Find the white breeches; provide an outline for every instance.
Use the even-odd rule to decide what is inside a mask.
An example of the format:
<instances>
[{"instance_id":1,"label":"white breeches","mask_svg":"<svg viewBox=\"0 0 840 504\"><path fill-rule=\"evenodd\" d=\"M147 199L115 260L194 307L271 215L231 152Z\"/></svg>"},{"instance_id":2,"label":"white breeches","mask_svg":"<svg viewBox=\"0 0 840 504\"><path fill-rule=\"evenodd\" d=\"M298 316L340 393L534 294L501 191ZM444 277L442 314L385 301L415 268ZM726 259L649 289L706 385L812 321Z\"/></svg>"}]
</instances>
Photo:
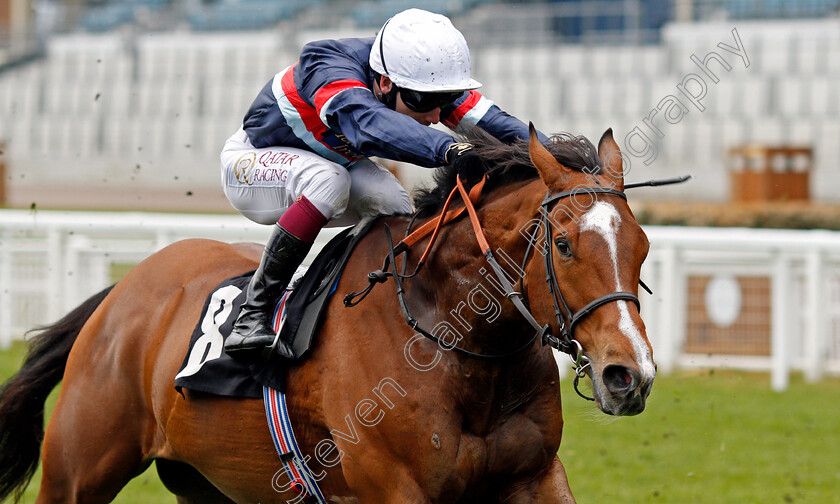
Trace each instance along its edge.
<instances>
[{"instance_id":1,"label":"white breeches","mask_svg":"<svg viewBox=\"0 0 840 504\"><path fill-rule=\"evenodd\" d=\"M300 196L304 196L329 220L328 227L353 225L365 217L381 214L410 214L413 210L409 195L392 173L368 159L361 160L348 167L330 161L312 152L290 147L254 148L242 128L228 139L221 154L221 173L223 190L234 209L252 221L263 224L273 224Z\"/></svg>"}]
</instances>

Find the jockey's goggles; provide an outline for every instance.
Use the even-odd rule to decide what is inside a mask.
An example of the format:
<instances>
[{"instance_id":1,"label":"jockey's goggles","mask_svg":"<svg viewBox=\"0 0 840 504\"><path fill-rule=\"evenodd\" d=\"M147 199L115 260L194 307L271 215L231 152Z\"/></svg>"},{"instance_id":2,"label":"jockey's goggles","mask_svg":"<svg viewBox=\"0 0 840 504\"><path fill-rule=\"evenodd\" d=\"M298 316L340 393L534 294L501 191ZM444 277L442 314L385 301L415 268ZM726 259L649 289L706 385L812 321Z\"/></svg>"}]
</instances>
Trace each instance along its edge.
<instances>
[{"instance_id":1,"label":"jockey's goggles","mask_svg":"<svg viewBox=\"0 0 840 504\"><path fill-rule=\"evenodd\" d=\"M446 92L421 92L397 87L398 91L405 105L414 112L423 113L431 111L436 108L443 107L452 103L463 95L464 91Z\"/></svg>"}]
</instances>

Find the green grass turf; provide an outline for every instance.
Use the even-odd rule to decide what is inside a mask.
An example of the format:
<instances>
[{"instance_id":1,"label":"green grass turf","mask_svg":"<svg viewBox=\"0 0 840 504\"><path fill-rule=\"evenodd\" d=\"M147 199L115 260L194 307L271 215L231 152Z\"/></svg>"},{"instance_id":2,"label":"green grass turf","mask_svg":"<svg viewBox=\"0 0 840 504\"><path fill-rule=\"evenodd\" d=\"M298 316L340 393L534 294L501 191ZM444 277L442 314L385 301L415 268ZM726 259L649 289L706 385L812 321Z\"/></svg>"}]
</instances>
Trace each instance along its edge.
<instances>
[{"instance_id":1,"label":"green grass turf","mask_svg":"<svg viewBox=\"0 0 840 504\"><path fill-rule=\"evenodd\" d=\"M789 389L782 394L771 391L767 374L704 370L658 377L645 412L635 417L614 419L597 411L592 404L576 396L568 379L563 381L565 429L560 452L573 491L580 504L666 503L671 504L730 504L775 503L840 504L840 379L827 379L812 385L795 376ZM153 467L128 485L114 502L126 504L175 501L160 484ZM25 348L18 342L8 351L0 351L0 381L4 381L19 368ZM37 473L22 502L33 503L41 473ZM56 392L48 400L48 412L54 403Z\"/></svg>"},{"instance_id":2,"label":"green grass turf","mask_svg":"<svg viewBox=\"0 0 840 504\"><path fill-rule=\"evenodd\" d=\"M787 392L777 393L770 390L768 374L705 370L658 377L646 409L640 416L612 419L595 412L594 406L576 396L568 381L564 382L564 436L559 454L567 470L570 484L579 504L610 503L729 504L778 503L840 504L840 379L827 379L815 384L804 383L796 376Z\"/></svg>"}]
</instances>

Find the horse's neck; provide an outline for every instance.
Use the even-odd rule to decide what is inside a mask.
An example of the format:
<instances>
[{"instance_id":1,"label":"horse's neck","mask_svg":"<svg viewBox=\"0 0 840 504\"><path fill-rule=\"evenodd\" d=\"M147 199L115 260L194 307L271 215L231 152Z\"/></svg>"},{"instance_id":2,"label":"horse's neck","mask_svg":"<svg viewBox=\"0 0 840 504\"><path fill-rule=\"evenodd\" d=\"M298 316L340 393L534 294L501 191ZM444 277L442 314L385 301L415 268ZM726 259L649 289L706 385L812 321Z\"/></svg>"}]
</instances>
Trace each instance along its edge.
<instances>
[{"instance_id":1,"label":"horse's neck","mask_svg":"<svg viewBox=\"0 0 840 504\"><path fill-rule=\"evenodd\" d=\"M413 285L435 296L438 315L450 315L459 326L479 337L478 330L498 331L502 328L511 329L508 322L525 323L524 319L507 299L499 280L484 255L470 220L464 215L445 226L420 279ZM514 285L524 274L521 265L530 245L524 231L537 214L543 196L544 187L538 180L517 183L509 187L498 188L492 193L484 195L476 208L483 232L496 259ZM415 263L425 245L424 241L413 254Z\"/></svg>"},{"instance_id":2,"label":"horse's neck","mask_svg":"<svg viewBox=\"0 0 840 504\"><path fill-rule=\"evenodd\" d=\"M494 332L515 330L520 327L529 327L522 315L507 298L502 283L479 247L478 240L469 219L461 218L450 224L445 235L445 241L436 245L433 260L426 270L426 287L436 294L438 312L444 306L456 321L474 335L473 339L484 339L486 345L499 346L499 342L490 337ZM509 188L501 188L483 198L477 209L481 227L496 261L516 290L518 281L524 277L525 256L530 250L528 232L532 220L536 217L543 197L544 186L537 181L519 183ZM501 346L511 345L515 341L504 341Z\"/></svg>"},{"instance_id":3,"label":"horse's neck","mask_svg":"<svg viewBox=\"0 0 840 504\"><path fill-rule=\"evenodd\" d=\"M479 248L469 219L461 218L448 225L421 277L412 281L413 288L424 291L426 299L434 299L434 306L416 307L428 315L426 330L443 325L459 340L457 346L476 353L502 355L520 347L534 336L534 330L511 302L506 298L498 280ZM454 368L461 375L463 402L475 408L478 424L485 417L502 414L513 405L522 403L544 382L556 377L556 368L549 349L536 342L532 347L511 358L498 361L481 360L453 351L448 352L459 362ZM494 194L485 195L478 209L479 217L493 253L514 284L525 273L519 269L528 247L528 240L518 230L535 216L544 195L544 187L533 181L520 183L513 187L497 189Z\"/></svg>"},{"instance_id":4,"label":"horse's neck","mask_svg":"<svg viewBox=\"0 0 840 504\"><path fill-rule=\"evenodd\" d=\"M518 356L500 361L480 361L459 355L460 363L458 367L461 377L460 402L478 424L507 416L528 403L543 389L554 385L558 377L555 361L550 349L536 342L532 348Z\"/></svg>"}]
</instances>

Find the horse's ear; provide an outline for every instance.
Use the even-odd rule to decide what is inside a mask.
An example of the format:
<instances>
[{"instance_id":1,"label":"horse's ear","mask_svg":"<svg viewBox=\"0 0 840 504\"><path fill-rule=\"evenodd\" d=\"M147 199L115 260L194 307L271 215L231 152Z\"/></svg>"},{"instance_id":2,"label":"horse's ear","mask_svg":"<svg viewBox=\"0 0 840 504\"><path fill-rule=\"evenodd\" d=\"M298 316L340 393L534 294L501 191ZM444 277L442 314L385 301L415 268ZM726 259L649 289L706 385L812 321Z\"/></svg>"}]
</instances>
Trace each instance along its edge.
<instances>
[{"instance_id":1,"label":"horse's ear","mask_svg":"<svg viewBox=\"0 0 840 504\"><path fill-rule=\"evenodd\" d=\"M612 128L608 128L603 134L598 145L598 155L602 163L604 175L614 183L614 188L623 191L624 187L623 156L618 146L613 137Z\"/></svg>"},{"instance_id":2,"label":"horse's ear","mask_svg":"<svg viewBox=\"0 0 840 504\"><path fill-rule=\"evenodd\" d=\"M558 192L564 188L564 182L571 171L556 160L554 156L550 153L540 141L533 123L529 122L529 152L531 160L538 171L541 178L548 188Z\"/></svg>"}]
</instances>

